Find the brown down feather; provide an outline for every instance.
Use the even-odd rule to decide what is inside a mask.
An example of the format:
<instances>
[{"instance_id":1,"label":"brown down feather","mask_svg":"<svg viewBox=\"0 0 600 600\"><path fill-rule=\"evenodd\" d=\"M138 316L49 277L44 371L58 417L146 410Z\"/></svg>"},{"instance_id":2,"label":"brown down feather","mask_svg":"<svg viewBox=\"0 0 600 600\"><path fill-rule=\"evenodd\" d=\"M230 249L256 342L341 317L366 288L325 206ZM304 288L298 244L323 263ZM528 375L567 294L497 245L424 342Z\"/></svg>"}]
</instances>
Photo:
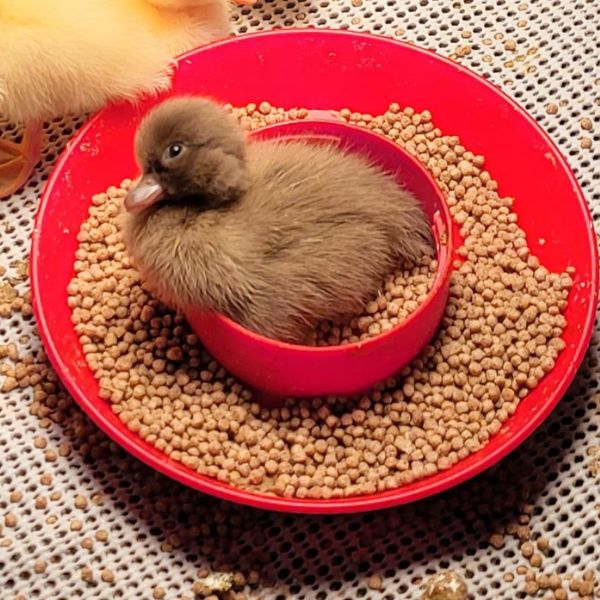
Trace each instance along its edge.
<instances>
[{"instance_id":1,"label":"brown down feather","mask_svg":"<svg viewBox=\"0 0 600 600\"><path fill-rule=\"evenodd\" d=\"M246 327L265 336L289 342L301 342L319 320L341 318L358 312L377 291L384 277L403 259L418 260L425 253L431 253L430 228L418 202L388 175L357 154L345 153L333 146L302 142L252 141L247 143L238 124L217 105L204 99L184 98L164 102L144 120L137 137L137 156L144 173L154 172L169 197L139 214L127 214L124 225L126 243L145 281L164 303L184 310L191 306L221 312ZM165 148L175 141L187 145L185 154L180 161L160 161Z\"/></svg>"}]
</instances>

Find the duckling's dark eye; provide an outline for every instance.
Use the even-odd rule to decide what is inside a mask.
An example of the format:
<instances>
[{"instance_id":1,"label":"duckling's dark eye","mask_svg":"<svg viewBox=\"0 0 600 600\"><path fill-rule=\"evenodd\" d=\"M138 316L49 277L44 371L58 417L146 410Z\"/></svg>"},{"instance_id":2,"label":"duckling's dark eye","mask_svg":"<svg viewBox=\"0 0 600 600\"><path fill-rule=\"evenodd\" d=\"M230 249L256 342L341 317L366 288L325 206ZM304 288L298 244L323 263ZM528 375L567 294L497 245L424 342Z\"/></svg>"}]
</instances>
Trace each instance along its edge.
<instances>
[{"instance_id":1,"label":"duckling's dark eye","mask_svg":"<svg viewBox=\"0 0 600 600\"><path fill-rule=\"evenodd\" d=\"M174 158L180 155L182 151L182 146L179 144L173 144L169 146L168 150L168 154L169 158Z\"/></svg>"},{"instance_id":2,"label":"duckling's dark eye","mask_svg":"<svg viewBox=\"0 0 600 600\"><path fill-rule=\"evenodd\" d=\"M163 159L174 159L180 156L184 149L183 145L180 143L173 143L166 148L163 154Z\"/></svg>"}]
</instances>

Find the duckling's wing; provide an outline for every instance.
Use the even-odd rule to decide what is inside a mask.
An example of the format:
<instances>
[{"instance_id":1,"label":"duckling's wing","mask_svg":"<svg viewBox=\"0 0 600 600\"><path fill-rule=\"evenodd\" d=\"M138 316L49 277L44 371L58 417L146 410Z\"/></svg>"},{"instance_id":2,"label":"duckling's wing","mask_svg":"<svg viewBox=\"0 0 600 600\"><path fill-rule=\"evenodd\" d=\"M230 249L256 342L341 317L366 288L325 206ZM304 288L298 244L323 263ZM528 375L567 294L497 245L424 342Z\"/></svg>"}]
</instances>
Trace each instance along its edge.
<instances>
[{"instance_id":1,"label":"duckling's wing","mask_svg":"<svg viewBox=\"0 0 600 600\"><path fill-rule=\"evenodd\" d=\"M430 229L419 203L408 193L399 187L393 177L363 157L354 153L345 153L332 145L297 142L262 142L249 146L249 168L254 184L248 199L248 212L264 222L272 233L272 242L275 248L302 242L310 249L310 244L325 236L332 238L339 244L354 245L366 237L376 244L380 234L385 236L385 242L392 245L399 256L413 260L420 258L430 245ZM299 231L310 232L310 236L299 236Z\"/></svg>"}]
</instances>

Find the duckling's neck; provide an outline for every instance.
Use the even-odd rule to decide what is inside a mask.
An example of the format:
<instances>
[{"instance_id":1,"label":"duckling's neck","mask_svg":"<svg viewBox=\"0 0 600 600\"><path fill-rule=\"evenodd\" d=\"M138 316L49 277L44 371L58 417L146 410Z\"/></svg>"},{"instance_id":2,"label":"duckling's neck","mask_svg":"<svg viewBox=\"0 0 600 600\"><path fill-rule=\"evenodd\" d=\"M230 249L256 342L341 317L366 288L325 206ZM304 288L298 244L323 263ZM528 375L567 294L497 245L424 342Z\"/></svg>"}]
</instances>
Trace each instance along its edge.
<instances>
[{"instance_id":1,"label":"duckling's neck","mask_svg":"<svg viewBox=\"0 0 600 600\"><path fill-rule=\"evenodd\" d=\"M165 200L164 203L168 205L185 207L188 212L197 214L212 211L225 211L230 209L234 206L239 203L247 189L240 188L231 191L227 195L219 194L213 194L203 191L172 199Z\"/></svg>"}]
</instances>

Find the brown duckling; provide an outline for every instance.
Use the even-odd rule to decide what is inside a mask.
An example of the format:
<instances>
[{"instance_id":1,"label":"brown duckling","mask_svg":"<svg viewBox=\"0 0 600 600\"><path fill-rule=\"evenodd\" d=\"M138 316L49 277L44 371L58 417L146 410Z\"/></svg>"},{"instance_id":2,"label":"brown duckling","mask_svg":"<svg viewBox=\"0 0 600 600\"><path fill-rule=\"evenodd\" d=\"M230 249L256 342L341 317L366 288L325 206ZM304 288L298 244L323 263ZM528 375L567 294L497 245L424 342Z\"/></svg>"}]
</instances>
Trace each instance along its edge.
<instances>
[{"instance_id":1,"label":"brown duckling","mask_svg":"<svg viewBox=\"0 0 600 600\"><path fill-rule=\"evenodd\" d=\"M238 122L217 104L202 98L185 97L164 101L145 118L136 135L136 155L144 176L126 198L125 241L143 278L162 301L183 310L192 307L221 312L250 330L278 340L299 343L319 320L341 318L358 312L377 291L383 279L402 259L417 260L431 251L430 227L418 202L398 186L394 178L358 154L345 153L334 145L313 144L303 141L248 141Z\"/></svg>"}]
</instances>

